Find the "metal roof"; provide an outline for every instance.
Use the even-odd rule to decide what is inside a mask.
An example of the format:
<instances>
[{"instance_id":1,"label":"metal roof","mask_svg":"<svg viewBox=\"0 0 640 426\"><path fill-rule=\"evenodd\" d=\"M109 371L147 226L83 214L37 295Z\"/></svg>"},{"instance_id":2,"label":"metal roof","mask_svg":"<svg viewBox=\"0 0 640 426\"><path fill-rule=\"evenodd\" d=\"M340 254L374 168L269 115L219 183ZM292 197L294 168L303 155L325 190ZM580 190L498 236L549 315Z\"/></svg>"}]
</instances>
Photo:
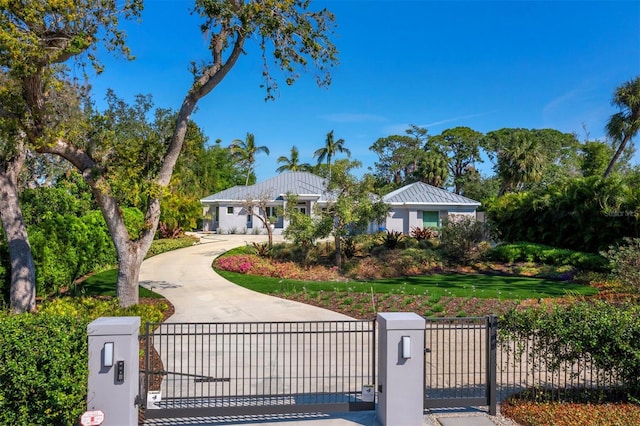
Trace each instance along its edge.
<instances>
[{"instance_id":1,"label":"metal roof","mask_svg":"<svg viewBox=\"0 0 640 426\"><path fill-rule=\"evenodd\" d=\"M270 200L280 200L288 193L313 197L317 197L319 202L329 201L330 195L326 190L327 180L323 178L308 172L287 172L250 186L235 186L201 199L201 202L211 203L224 201L231 202L237 202L244 201L250 198L255 200L265 197ZM416 182L398 189L383 197L384 202L393 205L405 204L420 205L455 205L480 206L479 202L473 200L437 187L432 186L422 182Z\"/></svg>"},{"instance_id":2,"label":"metal roof","mask_svg":"<svg viewBox=\"0 0 640 426\"><path fill-rule=\"evenodd\" d=\"M443 189L432 186L422 182L416 182L402 187L384 196L383 201L390 204L420 204L443 205L457 205L478 206L482 204L476 201Z\"/></svg>"},{"instance_id":3,"label":"metal roof","mask_svg":"<svg viewBox=\"0 0 640 426\"><path fill-rule=\"evenodd\" d=\"M264 197L273 200L281 199L283 195L290 193L298 195L317 196L320 202L326 200L325 191L327 181L323 178L307 172L287 172L273 177L264 181L248 186L236 186L211 195L200 200L204 202L229 201L243 201L249 199L258 199Z\"/></svg>"}]
</instances>

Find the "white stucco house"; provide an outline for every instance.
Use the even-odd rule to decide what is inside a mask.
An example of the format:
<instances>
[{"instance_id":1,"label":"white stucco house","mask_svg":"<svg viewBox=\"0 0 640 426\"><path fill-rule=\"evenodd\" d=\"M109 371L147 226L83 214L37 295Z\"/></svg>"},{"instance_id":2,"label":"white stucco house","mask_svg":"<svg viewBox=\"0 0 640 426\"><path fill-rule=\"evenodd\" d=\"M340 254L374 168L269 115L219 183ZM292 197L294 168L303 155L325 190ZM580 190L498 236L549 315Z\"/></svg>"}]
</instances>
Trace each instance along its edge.
<instances>
[{"instance_id":1,"label":"white stucco house","mask_svg":"<svg viewBox=\"0 0 640 426\"><path fill-rule=\"evenodd\" d=\"M464 217L476 218L476 209L481 203L443 189L432 186L422 182L416 182L402 187L385 195L382 200L391 206L385 225L387 230L391 230L409 234L413 227L440 227L446 219L453 220Z\"/></svg>"},{"instance_id":2,"label":"white stucco house","mask_svg":"<svg viewBox=\"0 0 640 426\"><path fill-rule=\"evenodd\" d=\"M285 218L277 215L279 210L286 205L288 193L297 195L297 209L303 213L311 215L316 210L316 206L325 207L331 200L331 195L326 189L326 179L307 172L287 172L250 186L235 186L201 199L204 217L203 226L205 231L215 231L219 233L265 233L263 223L250 215L243 206L247 199L268 199L267 215L277 217L273 234L281 234L288 224ZM384 223L370 225L370 231L374 232L383 229L409 234L413 227L440 227L445 219L461 215L475 217L476 207L481 206L479 202L421 182L416 182L398 189L384 196L383 201L390 205L390 211Z\"/></svg>"}]
</instances>

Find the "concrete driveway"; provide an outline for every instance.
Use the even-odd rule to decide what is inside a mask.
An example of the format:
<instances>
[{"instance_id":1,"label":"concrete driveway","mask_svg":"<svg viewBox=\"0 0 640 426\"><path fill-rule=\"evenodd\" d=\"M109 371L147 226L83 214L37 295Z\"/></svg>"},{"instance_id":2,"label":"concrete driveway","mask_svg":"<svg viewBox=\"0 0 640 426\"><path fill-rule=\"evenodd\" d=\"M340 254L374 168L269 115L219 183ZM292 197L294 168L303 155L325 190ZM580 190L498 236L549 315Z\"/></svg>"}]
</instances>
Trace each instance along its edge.
<instances>
[{"instance_id":1,"label":"concrete driveway","mask_svg":"<svg viewBox=\"0 0 640 426\"><path fill-rule=\"evenodd\" d=\"M144 261L140 273L140 284L166 297L175 306L175 314L166 322L239 322L262 321L268 322L279 321L318 321L347 320L352 318L332 311L255 292L236 285L226 280L214 272L211 267L213 260L219 255L230 249L257 241L262 242L267 241L267 235L218 235L212 234L202 236L200 244L155 256ZM274 235L275 240L281 238Z\"/></svg>"}]
</instances>

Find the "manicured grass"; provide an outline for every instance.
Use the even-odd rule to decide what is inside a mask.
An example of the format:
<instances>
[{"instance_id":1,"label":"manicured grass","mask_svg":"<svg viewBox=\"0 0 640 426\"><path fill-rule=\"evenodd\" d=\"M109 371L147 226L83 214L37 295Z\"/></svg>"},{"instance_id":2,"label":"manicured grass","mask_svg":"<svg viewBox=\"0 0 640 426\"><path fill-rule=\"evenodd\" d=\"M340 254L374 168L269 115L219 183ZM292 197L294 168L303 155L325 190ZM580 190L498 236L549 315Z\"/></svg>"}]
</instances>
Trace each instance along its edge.
<instances>
[{"instance_id":1,"label":"manicured grass","mask_svg":"<svg viewBox=\"0 0 640 426\"><path fill-rule=\"evenodd\" d=\"M572 295L593 295L599 291L595 288L574 283L524 277L472 274L437 274L384 279L362 282L325 282L301 281L249 275L217 270L219 274L235 284L258 292L276 295L302 291L314 292L321 291L334 291L368 293L373 292L379 294L394 293L417 295L511 299L523 299L557 297Z\"/></svg>"},{"instance_id":2,"label":"manicured grass","mask_svg":"<svg viewBox=\"0 0 640 426\"><path fill-rule=\"evenodd\" d=\"M76 290L78 293L88 296L116 296L116 289L118 269L112 269L97 273L89 277L80 284L78 286ZM140 286L139 289L139 297L154 298L162 298L164 297L145 288Z\"/></svg>"}]
</instances>

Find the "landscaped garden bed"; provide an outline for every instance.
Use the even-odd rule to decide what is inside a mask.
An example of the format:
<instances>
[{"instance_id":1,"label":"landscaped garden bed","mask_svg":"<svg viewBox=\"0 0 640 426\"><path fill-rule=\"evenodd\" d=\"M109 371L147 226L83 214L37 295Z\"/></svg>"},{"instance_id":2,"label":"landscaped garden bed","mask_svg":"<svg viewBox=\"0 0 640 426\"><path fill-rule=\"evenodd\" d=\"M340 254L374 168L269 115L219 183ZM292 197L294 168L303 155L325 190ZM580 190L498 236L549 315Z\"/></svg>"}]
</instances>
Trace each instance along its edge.
<instances>
[{"instance_id":1,"label":"landscaped garden bed","mask_svg":"<svg viewBox=\"0 0 640 426\"><path fill-rule=\"evenodd\" d=\"M411 311L425 316L460 317L493 314L503 316L509 312L536 309L540 312L551 312L555 307L606 302L610 305L631 306L637 302L637 294L605 274L607 260L596 255L586 254L522 243L511 247L495 249L490 256L480 256L472 261L455 264L428 247L393 250L370 247L368 253L354 252L340 270L332 265L331 247L328 243L311 255L298 248L284 245L269 252L254 249L249 246L230 252L216 261L213 266L226 278L249 289L337 311L356 318L373 318L377 312ZM602 396L587 392L583 403L563 401L531 400L525 396L511 398L502 407L502 413L520 424L530 426L554 425L563 426L640 424L640 410L637 404L621 398L615 403L602 400ZM565 341L567 345L582 345L579 340Z\"/></svg>"}]
</instances>

